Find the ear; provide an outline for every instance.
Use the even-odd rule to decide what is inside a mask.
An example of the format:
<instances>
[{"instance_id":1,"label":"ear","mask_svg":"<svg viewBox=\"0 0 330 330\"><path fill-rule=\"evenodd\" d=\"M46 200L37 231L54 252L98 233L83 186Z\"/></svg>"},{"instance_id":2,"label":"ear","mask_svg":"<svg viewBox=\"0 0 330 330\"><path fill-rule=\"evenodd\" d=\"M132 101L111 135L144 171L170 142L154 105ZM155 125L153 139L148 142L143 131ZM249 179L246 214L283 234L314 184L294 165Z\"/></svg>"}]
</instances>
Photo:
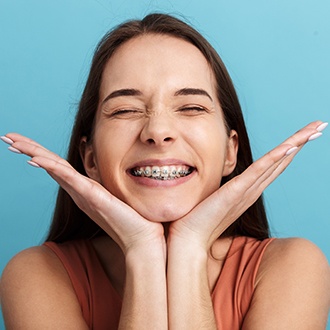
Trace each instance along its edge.
<instances>
[{"instance_id":1,"label":"ear","mask_svg":"<svg viewBox=\"0 0 330 330\"><path fill-rule=\"evenodd\" d=\"M227 176L231 174L234 170L236 166L237 162L237 155L239 143L238 140L238 135L236 131L235 130L231 130L228 139L227 144L227 148L225 158L224 168L223 172L223 176Z\"/></svg>"},{"instance_id":2,"label":"ear","mask_svg":"<svg viewBox=\"0 0 330 330\"><path fill-rule=\"evenodd\" d=\"M100 178L97 165L95 159L95 154L94 150L93 145L92 143L88 143L86 137L83 137L80 142L79 150L82 161L87 175L92 179L98 182L100 182Z\"/></svg>"}]
</instances>

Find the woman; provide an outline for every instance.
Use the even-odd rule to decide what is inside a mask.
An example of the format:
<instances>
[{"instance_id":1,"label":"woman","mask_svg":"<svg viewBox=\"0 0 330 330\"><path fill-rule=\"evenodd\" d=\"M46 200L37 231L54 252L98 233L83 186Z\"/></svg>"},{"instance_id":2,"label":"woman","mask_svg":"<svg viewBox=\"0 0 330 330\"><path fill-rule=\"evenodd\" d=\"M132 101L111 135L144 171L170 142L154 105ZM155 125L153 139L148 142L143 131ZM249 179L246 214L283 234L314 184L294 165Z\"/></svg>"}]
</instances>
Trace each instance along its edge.
<instances>
[{"instance_id":1,"label":"woman","mask_svg":"<svg viewBox=\"0 0 330 330\"><path fill-rule=\"evenodd\" d=\"M1 138L11 145L9 150L31 156L30 164L44 169L61 185L51 229L45 244L19 253L6 267L2 280L2 300L4 317L8 329L24 328L103 329L241 329L325 329L329 307L329 267L323 254L311 243L300 239L270 239L261 193L288 165L305 143L318 137L327 124L319 121L310 124L253 164L249 143L239 103L230 79L218 55L202 36L188 25L168 15L152 14L142 20L125 23L105 36L96 50L73 130L67 162L30 139L13 133Z\"/></svg>"}]
</instances>

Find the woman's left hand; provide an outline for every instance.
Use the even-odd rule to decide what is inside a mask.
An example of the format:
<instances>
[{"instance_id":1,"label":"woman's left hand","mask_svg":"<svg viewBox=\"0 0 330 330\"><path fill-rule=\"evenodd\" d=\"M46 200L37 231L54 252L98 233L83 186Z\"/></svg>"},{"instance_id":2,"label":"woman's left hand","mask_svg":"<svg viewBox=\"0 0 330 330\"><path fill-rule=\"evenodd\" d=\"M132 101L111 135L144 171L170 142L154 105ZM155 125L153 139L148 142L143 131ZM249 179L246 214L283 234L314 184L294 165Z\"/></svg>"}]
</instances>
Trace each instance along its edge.
<instances>
[{"instance_id":1,"label":"woman's left hand","mask_svg":"<svg viewBox=\"0 0 330 330\"><path fill-rule=\"evenodd\" d=\"M321 130L325 128L326 124L319 121L311 123L297 132L289 138L248 167L243 173L235 177L221 187L206 199L198 205L187 215L171 224L169 232L170 242L177 239L184 240L186 247L196 244L208 250L219 236L257 200L268 185L276 179L287 167L291 162L295 156L307 142L316 138L322 134Z\"/></svg>"},{"instance_id":2,"label":"woman's left hand","mask_svg":"<svg viewBox=\"0 0 330 330\"><path fill-rule=\"evenodd\" d=\"M168 262L167 267L167 282L169 321L170 328L182 328L183 323L186 329L204 328L211 329L217 329L214 311L211 292L219 275L219 260L214 259L217 252L213 249L213 245L223 232L251 206L259 197L266 187L280 175L286 168L300 149L310 140L314 139L321 135L320 131L326 127L325 123L318 121L308 125L293 135L277 147L252 164L241 174L230 180L198 205L190 212L170 225L167 241Z\"/></svg>"}]
</instances>

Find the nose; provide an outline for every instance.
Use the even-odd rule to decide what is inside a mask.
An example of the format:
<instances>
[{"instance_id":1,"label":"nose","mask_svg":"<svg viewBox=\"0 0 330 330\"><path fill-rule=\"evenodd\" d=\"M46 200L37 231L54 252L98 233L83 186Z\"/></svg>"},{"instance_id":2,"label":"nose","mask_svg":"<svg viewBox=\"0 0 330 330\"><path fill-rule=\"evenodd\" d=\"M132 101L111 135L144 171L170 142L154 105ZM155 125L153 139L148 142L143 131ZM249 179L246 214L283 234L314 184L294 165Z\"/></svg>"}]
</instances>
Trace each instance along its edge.
<instances>
[{"instance_id":1,"label":"nose","mask_svg":"<svg viewBox=\"0 0 330 330\"><path fill-rule=\"evenodd\" d=\"M147 118L143 128L141 132L140 137L141 141L145 144L159 146L164 146L169 145L175 141L177 137L177 131L174 123L172 119L170 119L168 115L164 114L154 114Z\"/></svg>"}]
</instances>

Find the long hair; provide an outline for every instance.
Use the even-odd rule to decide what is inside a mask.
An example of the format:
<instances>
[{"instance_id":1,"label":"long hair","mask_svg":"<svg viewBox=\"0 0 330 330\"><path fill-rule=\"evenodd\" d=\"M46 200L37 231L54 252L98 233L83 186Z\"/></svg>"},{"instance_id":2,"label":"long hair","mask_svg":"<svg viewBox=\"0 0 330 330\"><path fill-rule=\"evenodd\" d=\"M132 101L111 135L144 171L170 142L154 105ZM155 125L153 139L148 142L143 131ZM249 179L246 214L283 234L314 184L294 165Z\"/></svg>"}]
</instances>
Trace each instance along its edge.
<instances>
[{"instance_id":1,"label":"long hair","mask_svg":"<svg viewBox=\"0 0 330 330\"><path fill-rule=\"evenodd\" d=\"M99 101L99 93L103 71L108 61L116 50L123 44L133 38L147 34L160 34L172 36L186 41L197 47L208 61L216 79L217 96L223 111L225 121L228 132L233 129L238 133L239 144L236 169L228 177L224 177L219 185L224 183L243 172L252 162L252 155L249 141L239 101L230 77L219 55L203 36L189 25L174 17L163 14L151 14L140 20L133 20L122 24L105 35L96 48L92 62L90 72L81 99L76 117L70 142L67 159L70 164L81 174L86 175L79 151L80 140L84 135L88 140L92 138L95 116ZM59 190L52 223L46 240L58 242L81 238L89 238L104 234L103 230L97 225L83 212L79 209L68 194L60 186ZM243 235L263 239L269 237L269 229L262 198L262 196L225 231L221 236Z\"/></svg>"}]
</instances>

